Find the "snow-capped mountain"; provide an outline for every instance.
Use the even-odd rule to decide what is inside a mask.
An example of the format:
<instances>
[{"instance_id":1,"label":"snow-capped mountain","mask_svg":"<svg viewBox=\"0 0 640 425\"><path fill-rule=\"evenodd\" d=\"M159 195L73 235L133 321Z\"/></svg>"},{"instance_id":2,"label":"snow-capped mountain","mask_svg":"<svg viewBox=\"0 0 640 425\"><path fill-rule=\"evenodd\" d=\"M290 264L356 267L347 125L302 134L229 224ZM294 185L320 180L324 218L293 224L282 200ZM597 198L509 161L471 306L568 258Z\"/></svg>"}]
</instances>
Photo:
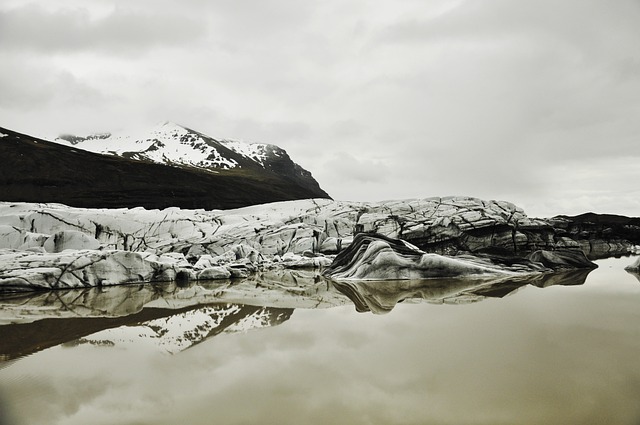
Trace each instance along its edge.
<instances>
[{"instance_id":1,"label":"snow-capped mountain","mask_svg":"<svg viewBox=\"0 0 640 425\"><path fill-rule=\"evenodd\" d=\"M200 133L167 122L141 135L118 135L104 134L85 137L65 136L55 143L0 127L0 153L5 165L0 168L0 201L50 202L85 208L121 208L144 207L150 209L173 207L196 209L230 209L279 201L316 198L329 198L309 172L293 162L286 152L276 146L215 140Z\"/></svg>"},{"instance_id":2,"label":"snow-capped mountain","mask_svg":"<svg viewBox=\"0 0 640 425\"><path fill-rule=\"evenodd\" d=\"M302 186L311 189L319 189L319 185L313 178L310 172L293 162L285 150L275 145L256 143L246 143L229 140L218 140L193 130L171 122L165 122L149 130L132 134L113 134L109 133L95 134L84 137L69 135L62 135L54 140L58 143L96 153L113 155L131 159L154 162L172 166L193 167L217 173L222 170L259 167L295 181Z\"/></svg>"},{"instance_id":3,"label":"snow-capped mountain","mask_svg":"<svg viewBox=\"0 0 640 425\"><path fill-rule=\"evenodd\" d=\"M173 354L183 351L210 338L221 333L246 332L250 330L259 329L278 325L289 319L293 313L293 309L289 309L231 304L220 304L207 306L136 324L103 330L79 339L70 344L86 344L102 346L125 346L129 345L146 346Z\"/></svg>"},{"instance_id":4,"label":"snow-capped mountain","mask_svg":"<svg viewBox=\"0 0 640 425\"><path fill-rule=\"evenodd\" d=\"M264 167L268 145L262 144L249 144L227 141L219 141L171 122L165 122L146 132L135 134L113 134L109 133L93 134L86 137L63 135L55 139L56 142L98 153L115 155L135 159L146 160L171 165L186 165L206 169L229 169L243 166L238 161L237 155L230 155L229 151L256 162Z\"/></svg>"}]
</instances>

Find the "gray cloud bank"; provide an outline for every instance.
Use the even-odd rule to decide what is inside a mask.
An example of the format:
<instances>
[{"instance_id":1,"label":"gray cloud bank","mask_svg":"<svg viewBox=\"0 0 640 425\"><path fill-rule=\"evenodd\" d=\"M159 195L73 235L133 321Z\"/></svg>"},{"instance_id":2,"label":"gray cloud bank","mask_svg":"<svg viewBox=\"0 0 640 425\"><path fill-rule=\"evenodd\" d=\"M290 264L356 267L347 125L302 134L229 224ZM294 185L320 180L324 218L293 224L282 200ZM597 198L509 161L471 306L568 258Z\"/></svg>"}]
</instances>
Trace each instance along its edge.
<instances>
[{"instance_id":1,"label":"gray cloud bank","mask_svg":"<svg viewBox=\"0 0 640 425\"><path fill-rule=\"evenodd\" d=\"M287 149L293 158L312 171L325 189L337 199L372 200L457 194L514 201L533 216L589 211L640 215L640 193L635 184L640 174L635 151L640 130L640 28L640 3L630 0L611 3L604 0L517 2L503 0L471 1L333 1L310 3L287 0L202 2L198 1L137 2L60 0L43 4L8 1L0 7L0 52L7 63L0 68L0 114L4 126L39 135L112 130L149 125L170 119L214 136L275 143Z\"/></svg>"},{"instance_id":2,"label":"gray cloud bank","mask_svg":"<svg viewBox=\"0 0 640 425\"><path fill-rule=\"evenodd\" d=\"M143 52L152 47L166 45L178 45L191 41L201 35L204 31L203 22L196 19L154 13L151 7L149 12L137 13L115 9L106 16L93 19L87 11L82 9L64 9L56 11L47 11L33 4L0 12L0 48L21 50L31 49L39 53L49 54L60 51L67 52L87 50L93 52L104 50L111 54Z\"/></svg>"}]
</instances>

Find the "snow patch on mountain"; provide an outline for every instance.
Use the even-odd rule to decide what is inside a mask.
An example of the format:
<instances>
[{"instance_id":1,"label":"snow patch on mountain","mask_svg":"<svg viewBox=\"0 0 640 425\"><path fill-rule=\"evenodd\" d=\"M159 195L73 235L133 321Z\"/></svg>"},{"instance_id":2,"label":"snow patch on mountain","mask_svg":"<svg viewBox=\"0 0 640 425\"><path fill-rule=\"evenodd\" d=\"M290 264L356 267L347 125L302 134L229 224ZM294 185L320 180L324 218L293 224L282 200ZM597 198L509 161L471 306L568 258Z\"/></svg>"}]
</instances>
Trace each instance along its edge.
<instances>
[{"instance_id":1,"label":"snow patch on mountain","mask_svg":"<svg viewBox=\"0 0 640 425\"><path fill-rule=\"evenodd\" d=\"M256 143L247 143L230 140L217 140L171 122L165 122L148 131L128 134L115 134L107 133L95 134L84 137L69 135L63 135L53 140L58 143L79 148L96 153L114 155L139 160L146 160L169 165L185 165L205 169L219 168L226 169L241 167L240 163L235 159L229 156L228 150L258 164L264 168L270 153L276 156L282 156L284 151L272 145Z\"/></svg>"},{"instance_id":2,"label":"snow patch on mountain","mask_svg":"<svg viewBox=\"0 0 640 425\"><path fill-rule=\"evenodd\" d=\"M144 347L172 354L178 353L221 333L236 333L278 325L289 318L290 314L266 307L254 307L235 304L222 304L204 307L163 318L146 321L133 326L125 326L103 330L77 340L76 344L87 344L99 346L126 347L132 349L138 349Z\"/></svg>"},{"instance_id":3,"label":"snow patch on mountain","mask_svg":"<svg viewBox=\"0 0 640 425\"><path fill-rule=\"evenodd\" d=\"M244 333L252 330L265 328L279 324L284 320L288 319L289 315L277 314L274 315L273 310L266 307L264 307L248 315L243 317L225 329L225 332L230 333Z\"/></svg>"},{"instance_id":4,"label":"snow patch on mountain","mask_svg":"<svg viewBox=\"0 0 640 425\"><path fill-rule=\"evenodd\" d=\"M256 143L247 143L229 140L222 140L221 143L233 151L243 156L256 162L265 168L266 160L268 159L269 145ZM273 148L272 150L276 156L280 156L282 154Z\"/></svg>"},{"instance_id":5,"label":"snow patch on mountain","mask_svg":"<svg viewBox=\"0 0 640 425\"><path fill-rule=\"evenodd\" d=\"M101 331L80 339L77 343L95 345L125 347L131 348L143 346L174 354L184 350L206 338L212 330L221 325L225 317L238 312L241 308L237 305L231 305L225 309L217 306L207 307L178 314L164 318L147 321L134 326L123 326Z\"/></svg>"}]
</instances>

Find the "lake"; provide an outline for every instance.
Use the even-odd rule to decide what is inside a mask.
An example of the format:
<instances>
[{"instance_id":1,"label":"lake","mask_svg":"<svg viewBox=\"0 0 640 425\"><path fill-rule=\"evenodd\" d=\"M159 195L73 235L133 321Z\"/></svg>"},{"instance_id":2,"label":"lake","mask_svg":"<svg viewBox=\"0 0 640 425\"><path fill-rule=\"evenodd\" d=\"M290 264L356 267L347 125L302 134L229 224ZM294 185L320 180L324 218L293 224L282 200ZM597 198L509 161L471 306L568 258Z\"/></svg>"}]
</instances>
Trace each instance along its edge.
<instances>
[{"instance_id":1,"label":"lake","mask_svg":"<svg viewBox=\"0 0 640 425\"><path fill-rule=\"evenodd\" d=\"M349 298L317 277L302 291L289 280L216 284L206 287L142 286L3 297L0 319L0 425L173 424L632 424L640 424L640 280L623 270L634 258L597 260L599 268L588 274L541 281L480 284L462 280L405 283L395 291L379 290L372 285L351 289Z\"/></svg>"}]
</instances>

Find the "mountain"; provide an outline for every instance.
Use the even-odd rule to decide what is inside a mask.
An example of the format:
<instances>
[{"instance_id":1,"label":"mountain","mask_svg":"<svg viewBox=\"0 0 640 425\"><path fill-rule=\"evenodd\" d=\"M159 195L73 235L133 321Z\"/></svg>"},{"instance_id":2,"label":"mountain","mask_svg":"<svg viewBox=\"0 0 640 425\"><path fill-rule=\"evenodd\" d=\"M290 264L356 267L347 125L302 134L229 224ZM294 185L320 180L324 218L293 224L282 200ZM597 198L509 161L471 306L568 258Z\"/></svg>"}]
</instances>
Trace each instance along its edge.
<instances>
[{"instance_id":1,"label":"mountain","mask_svg":"<svg viewBox=\"0 0 640 425\"><path fill-rule=\"evenodd\" d=\"M62 203L70 206L96 208L144 207L150 209L176 206L182 208L227 209L285 200L317 198L329 198L307 171L298 166L279 148L264 148L265 154L262 163L250 157L252 150L237 152L214 140L175 125L165 125L164 138L157 137L143 149L149 157L143 159L143 153L138 152L139 159L134 159L137 145L119 155L103 155L79 149L86 141L107 140L111 137L105 135L82 139L67 138L68 146L43 140L0 127L0 155L3 159L3 165L0 169L0 200L13 201ZM181 147L190 154L199 145L208 152L206 158L184 157L201 164L196 167L187 162L179 162L175 151ZM154 149L160 149L164 143L164 165L152 160ZM180 134L177 144L170 134ZM193 144L182 144L189 139ZM124 143L118 149L126 149ZM262 158L256 153L255 158Z\"/></svg>"},{"instance_id":2,"label":"mountain","mask_svg":"<svg viewBox=\"0 0 640 425\"><path fill-rule=\"evenodd\" d=\"M246 143L229 140L218 140L193 130L171 122L165 122L150 130L134 134L127 133L121 134L102 133L81 137L73 135L62 135L54 140L58 143L96 153L118 156L129 159L152 162L179 167L191 167L212 172L237 169L258 170L270 171L302 187L314 192L323 193L318 184L309 172L293 162L285 150L275 145L255 143Z\"/></svg>"},{"instance_id":3,"label":"mountain","mask_svg":"<svg viewBox=\"0 0 640 425\"><path fill-rule=\"evenodd\" d=\"M135 313L109 316L112 310L108 309L102 311L103 317L85 316L87 310L79 309L70 317L43 314L39 320L25 323L0 323L0 368L1 362L19 358L61 344L72 346L83 344L102 346L124 346L128 344L144 345L170 353L178 353L222 333L243 332L280 325L289 319L295 309L227 303L221 304L195 305L177 309L158 307L146 307ZM58 310L44 309L50 314ZM76 291L75 298L81 298ZM125 305L129 300L120 302Z\"/></svg>"},{"instance_id":4,"label":"mountain","mask_svg":"<svg viewBox=\"0 0 640 425\"><path fill-rule=\"evenodd\" d=\"M84 344L104 346L124 346L128 344L149 346L173 354L183 351L222 333L245 332L280 325L291 317L293 309L232 304L214 304L151 320L103 330L68 343L68 345L77 345Z\"/></svg>"}]
</instances>

